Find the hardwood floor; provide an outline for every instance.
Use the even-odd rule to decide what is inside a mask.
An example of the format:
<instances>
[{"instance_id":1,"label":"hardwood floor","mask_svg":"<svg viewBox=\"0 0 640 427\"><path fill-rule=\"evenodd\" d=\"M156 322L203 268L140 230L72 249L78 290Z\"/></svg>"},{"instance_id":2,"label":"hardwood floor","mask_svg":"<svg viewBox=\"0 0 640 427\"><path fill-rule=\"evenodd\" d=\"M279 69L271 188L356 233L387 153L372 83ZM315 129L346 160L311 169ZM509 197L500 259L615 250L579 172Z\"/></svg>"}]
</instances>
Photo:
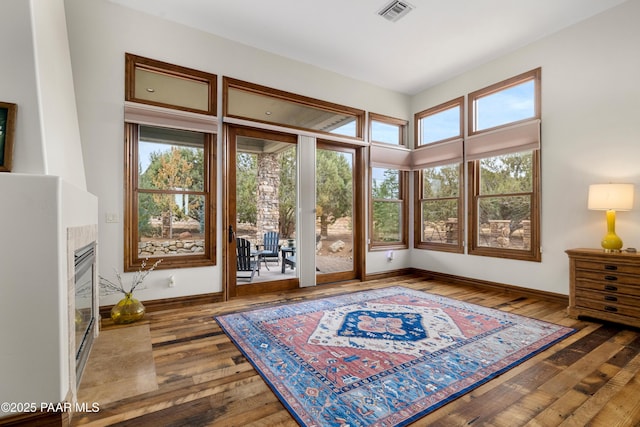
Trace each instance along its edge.
<instances>
[{"instance_id":1,"label":"hardwood floor","mask_svg":"<svg viewBox=\"0 0 640 427\"><path fill-rule=\"evenodd\" d=\"M426 280L415 276L348 284L323 286L283 293L242 298L227 302L151 313L147 315L157 386L155 390L100 404L100 412L75 414L71 425L168 426L293 426L297 424L265 383L213 319L215 315L286 301L309 299L366 289L399 285L576 328L578 332L525 362L415 422L412 426L602 426L634 426L640 424L640 330L573 319L566 316L566 306L523 296ZM118 383L105 383L103 387L118 387ZM120 365L109 369L127 369Z\"/></svg>"}]
</instances>

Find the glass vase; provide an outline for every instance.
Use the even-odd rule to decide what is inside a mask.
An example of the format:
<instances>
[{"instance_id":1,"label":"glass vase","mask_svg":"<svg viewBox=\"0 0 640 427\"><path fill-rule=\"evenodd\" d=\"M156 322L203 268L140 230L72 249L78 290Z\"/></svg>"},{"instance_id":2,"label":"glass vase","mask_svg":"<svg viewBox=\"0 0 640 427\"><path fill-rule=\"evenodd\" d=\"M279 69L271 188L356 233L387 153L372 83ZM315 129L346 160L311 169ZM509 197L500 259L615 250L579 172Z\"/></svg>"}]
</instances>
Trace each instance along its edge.
<instances>
[{"instance_id":1,"label":"glass vase","mask_svg":"<svg viewBox=\"0 0 640 427\"><path fill-rule=\"evenodd\" d=\"M143 318L145 314L145 307L139 300L133 297L131 293L126 293L124 298L111 308L111 318L115 324L126 324L135 322Z\"/></svg>"}]
</instances>

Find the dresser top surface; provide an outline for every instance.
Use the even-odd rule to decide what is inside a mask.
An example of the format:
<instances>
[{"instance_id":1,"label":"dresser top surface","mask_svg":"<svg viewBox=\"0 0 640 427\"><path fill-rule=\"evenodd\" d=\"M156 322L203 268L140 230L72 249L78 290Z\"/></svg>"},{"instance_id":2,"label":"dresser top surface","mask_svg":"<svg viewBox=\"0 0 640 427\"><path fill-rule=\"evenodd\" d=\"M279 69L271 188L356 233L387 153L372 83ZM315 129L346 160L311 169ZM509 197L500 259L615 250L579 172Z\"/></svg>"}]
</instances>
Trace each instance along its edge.
<instances>
[{"instance_id":1,"label":"dresser top surface","mask_svg":"<svg viewBox=\"0 0 640 427\"><path fill-rule=\"evenodd\" d=\"M606 252L602 249L588 248L577 248L573 249L569 249L565 251L570 257L582 256L603 258L607 258L621 260L627 259L630 260L640 260L640 253L631 253L623 251L621 252Z\"/></svg>"}]
</instances>

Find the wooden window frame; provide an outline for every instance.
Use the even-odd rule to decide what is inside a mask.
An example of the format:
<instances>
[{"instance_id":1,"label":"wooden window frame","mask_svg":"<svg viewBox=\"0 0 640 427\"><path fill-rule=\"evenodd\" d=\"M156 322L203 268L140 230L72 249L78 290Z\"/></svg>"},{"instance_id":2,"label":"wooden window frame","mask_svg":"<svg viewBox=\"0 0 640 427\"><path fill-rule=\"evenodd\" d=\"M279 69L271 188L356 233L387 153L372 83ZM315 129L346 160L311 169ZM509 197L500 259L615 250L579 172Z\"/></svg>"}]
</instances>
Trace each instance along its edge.
<instances>
[{"instance_id":1,"label":"wooden window frame","mask_svg":"<svg viewBox=\"0 0 640 427\"><path fill-rule=\"evenodd\" d=\"M304 96L232 78L224 76L223 79L223 117L227 117L247 120L259 123L283 126L287 128L310 131L315 133L359 141L364 141L365 111L358 109L309 97ZM356 133L355 137L337 134L311 128L307 128L264 120L230 114L228 113L229 93L230 88L289 102L333 113L354 117L356 121L355 128Z\"/></svg>"},{"instance_id":2,"label":"wooden window frame","mask_svg":"<svg viewBox=\"0 0 640 427\"><path fill-rule=\"evenodd\" d=\"M541 67L483 88L468 95L468 132L470 136L494 131L532 120L541 120ZM531 198L530 217L531 225L530 246L529 250L510 249L494 247L480 246L479 242L478 205L481 198L480 165L481 160L467 161L468 183L468 223L469 237L468 254L537 262L541 262L541 238L540 191L541 185L540 148L532 151L532 192L508 194L494 194L490 196L516 196L520 194L528 194ZM478 131L475 130L476 118L476 100L485 96L490 95L523 83L530 80L534 80L534 116Z\"/></svg>"},{"instance_id":3,"label":"wooden window frame","mask_svg":"<svg viewBox=\"0 0 640 427\"><path fill-rule=\"evenodd\" d=\"M380 114L368 112L368 130L369 140L372 142L387 143L382 141L374 141L372 135L372 131L373 121L384 123L390 125L397 126L399 129L399 140L397 144L390 144L393 145L406 146L407 134L408 120L400 119Z\"/></svg>"},{"instance_id":4,"label":"wooden window frame","mask_svg":"<svg viewBox=\"0 0 640 427\"><path fill-rule=\"evenodd\" d=\"M484 196L480 195L480 160L468 161L468 201L469 209L468 216L469 244L468 253L472 255L485 256L526 261L541 262L540 239L540 150L531 150L532 156L532 192L487 195L487 197L506 196L531 195L531 205L530 218L531 224L531 238L529 250L510 249L484 246L479 245L478 206L479 200Z\"/></svg>"},{"instance_id":5,"label":"wooden window frame","mask_svg":"<svg viewBox=\"0 0 640 427\"><path fill-rule=\"evenodd\" d=\"M424 110L419 112L414 115L414 138L417 147L435 146L440 144L451 143L456 140L460 140L460 151L464 132L464 119L465 97L461 96ZM415 195L414 212L414 248L455 253L464 253L464 177L463 162L459 162L459 185L457 201L458 206L457 217L458 226L456 232L457 244L437 243L423 241L423 234L422 213L423 203L429 200L435 200L454 199L450 197L444 198L428 199L424 199L423 174L422 170L415 171L414 190ZM428 117L450 109L458 106L460 112L458 123L458 134L442 139L423 144L421 142L422 129L421 120ZM422 148L423 150L432 148Z\"/></svg>"},{"instance_id":6,"label":"wooden window frame","mask_svg":"<svg viewBox=\"0 0 640 427\"><path fill-rule=\"evenodd\" d=\"M127 101L179 110L192 112L215 116L217 113L217 76L213 74L152 59L136 55L129 53L125 53L125 101ZM202 83L208 85L208 105L206 110L198 109L152 101L135 97L136 89L135 72L137 68L155 72L169 76Z\"/></svg>"},{"instance_id":7,"label":"wooden window frame","mask_svg":"<svg viewBox=\"0 0 640 427\"><path fill-rule=\"evenodd\" d=\"M428 109L419 112L414 115L414 139L416 146L428 145L450 141L462 138L464 133L464 96L462 96L451 100ZM424 144L421 143L421 119L431 116L452 108L458 106L460 109L459 128L459 132L457 135L445 138L441 140L434 141Z\"/></svg>"},{"instance_id":8,"label":"wooden window frame","mask_svg":"<svg viewBox=\"0 0 640 427\"><path fill-rule=\"evenodd\" d=\"M430 198L424 198L424 185L423 170L416 171L414 184L415 198L416 202L414 206L414 248L455 253L464 253L464 191L464 176L463 163L459 163L459 182L458 197ZM457 220L458 226L456 232L457 244L437 243L423 241L422 214L423 203L430 200L457 200L458 207L457 216Z\"/></svg>"},{"instance_id":9,"label":"wooden window frame","mask_svg":"<svg viewBox=\"0 0 640 427\"><path fill-rule=\"evenodd\" d=\"M535 119L541 119L541 68L540 67L494 84L473 92L468 95L468 135L470 136L487 132ZM481 130L476 130L476 114L475 107L477 99L505 90L523 83L532 79L535 83L534 98L535 105L533 117L528 118Z\"/></svg>"},{"instance_id":10,"label":"wooden window frame","mask_svg":"<svg viewBox=\"0 0 640 427\"><path fill-rule=\"evenodd\" d=\"M369 236L370 234L368 251L380 251L392 249L408 249L408 226L409 222L408 217L409 212L408 201L408 179L409 172L403 170L386 167L376 167L382 169L398 170L398 174L399 184L399 199L374 199L373 194L373 177L372 172L373 166L369 171L369 189ZM373 240L374 232L374 226L373 222L374 214L374 202L380 202L401 204L400 210L402 217L402 222L400 231L401 237L401 241L391 242L381 242Z\"/></svg>"},{"instance_id":11,"label":"wooden window frame","mask_svg":"<svg viewBox=\"0 0 640 427\"><path fill-rule=\"evenodd\" d=\"M207 266L216 265L216 190L217 186L215 170L216 160L216 134L210 133L203 133L205 138L204 149L204 187L200 194L205 198L205 239L204 252L194 255L185 255L158 257L163 260L155 269L162 269ZM138 244L139 240L138 227L138 203L140 191L138 184L138 159L139 125L134 123L125 123L125 165L124 169L125 191L124 236L124 272L138 271L144 259L138 255ZM171 193L171 191L159 191L159 193ZM144 192L153 192L148 190Z\"/></svg>"}]
</instances>

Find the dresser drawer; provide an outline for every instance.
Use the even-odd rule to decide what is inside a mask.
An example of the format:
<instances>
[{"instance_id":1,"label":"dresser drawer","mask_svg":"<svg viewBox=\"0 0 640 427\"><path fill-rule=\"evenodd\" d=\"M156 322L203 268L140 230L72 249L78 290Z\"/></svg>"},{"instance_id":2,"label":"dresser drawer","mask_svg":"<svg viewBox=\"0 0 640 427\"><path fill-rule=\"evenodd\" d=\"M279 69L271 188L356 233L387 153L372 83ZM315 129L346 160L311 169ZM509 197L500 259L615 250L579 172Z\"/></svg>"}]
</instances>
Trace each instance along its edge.
<instances>
[{"instance_id":1,"label":"dresser drawer","mask_svg":"<svg viewBox=\"0 0 640 427\"><path fill-rule=\"evenodd\" d=\"M586 280L584 279L615 285L627 285L634 286L638 289L640 289L640 276L635 276L616 273L600 272L581 270L576 270L575 275L576 281Z\"/></svg>"},{"instance_id":2,"label":"dresser drawer","mask_svg":"<svg viewBox=\"0 0 640 427\"><path fill-rule=\"evenodd\" d=\"M640 286L630 285L618 282L609 282L585 280L576 279L575 284L576 293L579 290L589 290L603 292L611 294L621 294L635 296L640 296Z\"/></svg>"},{"instance_id":3,"label":"dresser drawer","mask_svg":"<svg viewBox=\"0 0 640 427\"><path fill-rule=\"evenodd\" d=\"M576 270L591 270L612 273L620 273L625 274L640 275L640 266L632 264L623 264L615 261L607 262L606 260L600 261L585 260L575 259L575 266Z\"/></svg>"},{"instance_id":4,"label":"dresser drawer","mask_svg":"<svg viewBox=\"0 0 640 427\"><path fill-rule=\"evenodd\" d=\"M576 298L576 306L598 311L605 313L614 313L619 315L632 317L637 319L640 318L640 306L635 306L624 304L620 302L614 302L604 301L601 295L600 299L580 298Z\"/></svg>"},{"instance_id":5,"label":"dresser drawer","mask_svg":"<svg viewBox=\"0 0 640 427\"><path fill-rule=\"evenodd\" d=\"M637 307L640 311L640 297L633 296L615 292L605 292L597 290L576 287L575 294L577 301L583 298L604 302L616 304L624 304L633 307Z\"/></svg>"}]
</instances>

